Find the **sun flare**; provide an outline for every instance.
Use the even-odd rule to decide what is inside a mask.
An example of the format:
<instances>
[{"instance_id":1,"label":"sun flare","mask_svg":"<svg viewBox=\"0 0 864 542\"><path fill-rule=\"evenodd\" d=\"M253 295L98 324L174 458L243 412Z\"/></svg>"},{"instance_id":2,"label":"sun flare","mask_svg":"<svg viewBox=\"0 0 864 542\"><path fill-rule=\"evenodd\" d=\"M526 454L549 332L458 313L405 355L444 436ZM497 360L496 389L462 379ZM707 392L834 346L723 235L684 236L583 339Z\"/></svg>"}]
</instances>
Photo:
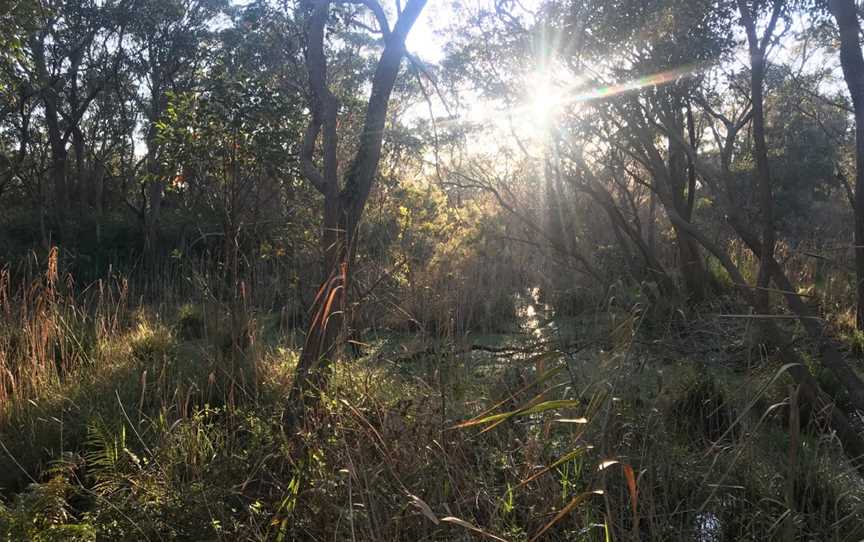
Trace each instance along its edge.
<instances>
[{"instance_id":1,"label":"sun flare","mask_svg":"<svg viewBox=\"0 0 864 542\"><path fill-rule=\"evenodd\" d=\"M533 91L534 92L530 99L530 108L531 119L534 124L545 126L554 118L562 103L562 94L550 85L543 85Z\"/></svg>"},{"instance_id":2,"label":"sun flare","mask_svg":"<svg viewBox=\"0 0 864 542\"><path fill-rule=\"evenodd\" d=\"M548 72L533 73L526 79L525 100L524 110L527 117L527 124L531 127L532 135L536 137L542 137L546 132L559 114L564 101L565 95L561 87Z\"/></svg>"}]
</instances>

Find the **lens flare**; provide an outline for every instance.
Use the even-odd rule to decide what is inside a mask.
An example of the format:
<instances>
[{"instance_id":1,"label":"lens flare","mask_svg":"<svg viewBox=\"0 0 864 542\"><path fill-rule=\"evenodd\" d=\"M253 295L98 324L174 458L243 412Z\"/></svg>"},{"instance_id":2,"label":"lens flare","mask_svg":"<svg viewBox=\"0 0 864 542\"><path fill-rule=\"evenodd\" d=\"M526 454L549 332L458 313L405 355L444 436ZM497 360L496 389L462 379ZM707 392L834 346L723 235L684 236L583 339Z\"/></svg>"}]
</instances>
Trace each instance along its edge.
<instances>
[{"instance_id":1,"label":"lens flare","mask_svg":"<svg viewBox=\"0 0 864 542\"><path fill-rule=\"evenodd\" d=\"M538 135L542 134L565 108L583 103L607 98L645 88L662 86L683 78L689 77L700 71L699 66L685 66L680 68L656 73L621 83L601 86L590 86L583 77L572 77L566 81L557 80L548 72L536 72L527 78L527 96L522 106L512 109L509 113L526 118L527 123Z\"/></svg>"},{"instance_id":2,"label":"lens flare","mask_svg":"<svg viewBox=\"0 0 864 542\"><path fill-rule=\"evenodd\" d=\"M689 77L699 72L700 68L696 66L686 66L683 67L656 73L639 78L623 83L605 86L596 87L574 95L569 98L566 102L583 102L605 98L644 88L660 86L673 82L679 79Z\"/></svg>"}]
</instances>

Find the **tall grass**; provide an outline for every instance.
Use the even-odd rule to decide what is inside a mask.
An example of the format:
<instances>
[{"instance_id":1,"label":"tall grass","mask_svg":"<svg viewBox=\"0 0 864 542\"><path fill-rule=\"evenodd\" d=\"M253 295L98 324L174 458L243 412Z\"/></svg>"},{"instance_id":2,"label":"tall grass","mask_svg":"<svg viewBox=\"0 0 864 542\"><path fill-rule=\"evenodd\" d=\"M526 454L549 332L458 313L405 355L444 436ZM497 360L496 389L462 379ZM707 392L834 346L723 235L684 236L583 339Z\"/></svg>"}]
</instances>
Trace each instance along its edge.
<instances>
[{"instance_id":1,"label":"tall grass","mask_svg":"<svg viewBox=\"0 0 864 542\"><path fill-rule=\"evenodd\" d=\"M81 287L64 275L59 255L53 251L46 260L2 274L0 281L0 484L7 493L0 506L0 535L13 540L467 540L471 537L509 540L857 540L864 536L864 491L854 466L844 457L818 411L795 416L795 395L778 359L751 365L740 346L747 332L738 322L712 320L713 307L690 313L684 327L679 316L616 300L585 299L572 323L581 326L575 336L557 331L539 341L522 337L514 347L482 352L417 343L418 355L404 355L405 341L364 336L364 356L337 364L319 410L307 419L299 436L283 435L280 420L297 353L277 317L257 303L256 286L226 288L222 279L187 270L168 273L159 298L141 293L159 286L116 277ZM642 328L655 313L676 319L676 325L653 321L650 335ZM445 326L447 341L464 341L464 332Z\"/></svg>"},{"instance_id":2,"label":"tall grass","mask_svg":"<svg viewBox=\"0 0 864 542\"><path fill-rule=\"evenodd\" d=\"M20 286L13 290L10 269L0 270L0 421L12 414L16 407L36 399L47 390L56 388L66 381L74 378L82 368L92 365L98 355L100 346L117 334L128 318L128 285L124 280L113 284L101 280L77 295L71 277L62 277L58 268L58 251L54 249L48 253L44 273L34 276L31 269L26 269Z\"/></svg>"},{"instance_id":3,"label":"tall grass","mask_svg":"<svg viewBox=\"0 0 864 542\"><path fill-rule=\"evenodd\" d=\"M257 333L254 318L245 312L240 315L225 310L224 304L202 304L200 310L169 309L164 296L155 307L135 301L128 279L113 277L79 288L60 268L57 249L53 249L44 263L38 261L15 272L18 286L13 288L13 274L8 268L0 272L0 442L5 450L0 456L0 487L11 489L28 480L36 479L48 462L84 443L90 422L103 418L115 421L138 421L157 414L172 419L185 418L204 405L233 407L256 394ZM177 337L185 334L186 342Z\"/></svg>"}]
</instances>

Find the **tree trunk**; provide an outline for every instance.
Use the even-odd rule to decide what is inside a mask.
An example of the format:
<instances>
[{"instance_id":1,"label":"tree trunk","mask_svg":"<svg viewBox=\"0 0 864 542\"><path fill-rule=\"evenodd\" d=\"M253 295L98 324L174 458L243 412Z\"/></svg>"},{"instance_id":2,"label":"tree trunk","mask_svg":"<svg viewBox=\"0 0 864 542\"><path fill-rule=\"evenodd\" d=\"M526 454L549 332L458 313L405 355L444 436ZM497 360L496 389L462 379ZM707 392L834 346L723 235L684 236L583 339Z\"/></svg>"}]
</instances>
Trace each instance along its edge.
<instances>
[{"instance_id":1,"label":"tree trunk","mask_svg":"<svg viewBox=\"0 0 864 542\"><path fill-rule=\"evenodd\" d=\"M693 207L695 200L695 174L686 166L688 153L682 147L681 141L676 138L668 138L668 174L659 179L666 184L671 197L671 204L678 215L688 222L692 220ZM705 263L701 255L698 243L684 230L673 224L678 252L679 270L690 300L697 303L705 299L711 291L711 281ZM673 120L675 129L679 135L684 133L684 119L676 109Z\"/></svg>"},{"instance_id":2,"label":"tree trunk","mask_svg":"<svg viewBox=\"0 0 864 542\"><path fill-rule=\"evenodd\" d=\"M63 142L55 142L55 138L50 136L51 130L49 127L49 139L51 139L51 149L52 153L51 166L51 176L54 192L54 203L53 207L55 214L55 225L60 229L64 223L67 215L69 199L66 170L68 153Z\"/></svg>"},{"instance_id":3,"label":"tree trunk","mask_svg":"<svg viewBox=\"0 0 864 542\"><path fill-rule=\"evenodd\" d=\"M68 97L70 116L67 120L71 134L72 142L75 158L75 164L74 175L67 179L68 187L67 187L69 199L79 204L83 202L85 158L85 142L83 133L78 123L79 119L75 118L81 106L78 90L78 81L80 65L83 58L83 47L74 50L69 56L70 64L69 72L70 88Z\"/></svg>"},{"instance_id":4,"label":"tree trunk","mask_svg":"<svg viewBox=\"0 0 864 542\"><path fill-rule=\"evenodd\" d=\"M656 258L656 205L657 207L656 193L652 190L649 195L649 210L647 234L648 238L648 249L652 257Z\"/></svg>"},{"instance_id":5,"label":"tree trunk","mask_svg":"<svg viewBox=\"0 0 864 542\"><path fill-rule=\"evenodd\" d=\"M74 181L70 183L69 189L71 198L75 201L77 207L82 213L86 212L86 207L88 199L88 193L93 190L91 185L92 179L91 173L88 169L86 158L86 145L83 132L77 126L72 129L72 144L75 154L75 170Z\"/></svg>"},{"instance_id":6,"label":"tree trunk","mask_svg":"<svg viewBox=\"0 0 864 542\"><path fill-rule=\"evenodd\" d=\"M68 152L60 124L58 105L59 98L56 86L59 81L53 81L47 70L45 55L45 35L40 35L34 38L31 44L34 56L34 63L39 83L42 87L41 95L51 154L51 178L53 186L53 197L56 226L61 227L65 220L68 208L69 198L66 172Z\"/></svg>"},{"instance_id":7,"label":"tree trunk","mask_svg":"<svg viewBox=\"0 0 864 542\"><path fill-rule=\"evenodd\" d=\"M829 8L838 25L840 37L840 59L844 77L852 99L856 126L856 175L854 197L854 230L856 282L857 299L856 322L857 329L864 330L864 59L859 38L861 29L854 0L829 0Z\"/></svg>"},{"instance_id":8,"label":"tree trunk","mask_svg":"<svg viewBox=\"0 0 864 542\"><path fill-rule=\"evenodd\" d=\"M150 160L148 164L148 177L146 184L147 205L145 211L145 229L144 236L145 252L150 263L155 265L155 261L157 253L158 238L158 226L161 214L162 206L164 195L162 180L159 173L159 168L154 164L155 160Z\"/></svg>"},{"instance_id":9,"label":"tree trunk","mask_svg":"<svg viewBox=\"0 0 864 542\"><path fill-rule=\"evenodd\" d=\"M157 139L157 124L160 120L168 104L168 99L163 89L163 73L158 63L154 62L151 68L150 75L152 87L148 115L148 126L146 136L147 153L146 158L146 177L144 183L145 200L142 204L144 228L144 252L148 265L156 266L159 226L164 197L165 179L164 171L160 164L160 145Z\"/></svg>"},{"instance_id":10,"label":"tree trunk","mask_svg":"<svg viewBox=\"0 0 864 542\"><path fill-rule=\"evenodd\" d=\"M102 223L104 212L104 186L106 174L107 174L104 163L100 160L96 160L93 167L92 174L92 190L89 195L90 199L89 203L92 207L95 215L96 225L96 234L97 242L101 244L102 236Z\"/></svg>"},{"instance_id":11,"label":"tree trunk","mask_svg":"<svg viewBox=\"0 0 864 542\"><path fill-rule=\"evenodd\" d=\"M676 244L678 249L679 267L690 300L697 303L706 299L710 291L710 278L704 261L701 255L698 243L683 230L673 224L676 237Z\"/></svg>"},{"instance_id":12,"label":"tree trunk","mask_svg":"<svg viewBox=\"0 0 864 542\"><path fill-rule=\"evenodd\" d=\"M776 237L773 214L773 199L767 146L765 136L764 91L765 61L768 42L772 37L774 24L779 13L779 3L775 2L774 12L761 44L756 32L755 18L744 0L739 0L738 5L747 38L751 69L750 86L752 109L752 129L756 167L756 182L762 225L762 236L760 264L757 279L755 296L756 302L755 310L759 313L768 314L770 310L768 286L770 281L769 262L773 257L776 243Z\"/></svg>"},{"instance_id":13,"label":"tree trunk","mask_svg":"<svg viewBox=\"0 0 864 542\"><path fill-rule=\"evenodd\" d=\"M311 308L312 318L307 327L305 339L288 399L289 406L282 418L286 431L290 434L305 417L306 411L318 403L320 394L329 378L332 360L335 356L340 336L343 330L347 305L348 277L348 263L344 260L327 278L319 289Z\"/></svg>"},{"instance_id":14,"label":"tree trunk","mask_svg":"<svg viewBox=\"0 0 864 542\"><path fill-rule=\"evenodd\" d=\"M564 223L562 206L563 202L563 195L559 192L559 188L554 181L552 167L548 156L544 163L546 214L545 226L548 232L548 236L550 241L557 251L565 254L570 252L568 241L569 234L566 230Z\"/></svg>"}]
</instances>

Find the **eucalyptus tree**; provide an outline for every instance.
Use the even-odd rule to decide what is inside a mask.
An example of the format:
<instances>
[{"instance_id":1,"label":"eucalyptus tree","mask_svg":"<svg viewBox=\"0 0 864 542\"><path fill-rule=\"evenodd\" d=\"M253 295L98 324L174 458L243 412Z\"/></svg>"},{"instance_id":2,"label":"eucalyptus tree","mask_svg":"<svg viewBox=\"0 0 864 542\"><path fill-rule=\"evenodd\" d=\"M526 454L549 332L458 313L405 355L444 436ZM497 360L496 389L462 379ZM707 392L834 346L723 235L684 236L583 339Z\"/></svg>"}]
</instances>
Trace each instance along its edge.
<instances>
[{"instance_id":1,"label":"eucalyptus tree","mask_svg":"<svg viewBox=\"0 0 864 542\"><path fill-rule=\"evenodd\" d=\"M140 88L133 96L143 120L144 141L146 148L141 200L136 211L143 220L145 249L151 256L155 254L156 242L165 189L175 172L165 170L158 137L158 126L166 112L171 94L183 94L196 88L198 72L207 55L208 44L213 32L211 25L226 4L225 0L134 0L127 11L129 31L128 55Z\"/></svg>"},{"instance_id":2,"label":"eucalyptus tree","mask_svg":"<svg viewBox=\"0 0 864 542\"><path fill-rule=\"evenodd\" d=\"M319 290L311 310L311 318L289 397L289 405L285 419L286 428L290 433L301 418L309 398L315 399L327 377L330 362L336 354L347 302L356 234L368 198L375 183L385 129L389 101L406 53L405 40L425 6L426 0L408 0L404 6L397 2L395 22L391 25L387 12L376 0L366 0L361 3L373 15L382 46L371 81L362 129L355 142L356 148L350 161L344 168L340 182L340 156L339 103L329 85L333 74L329 71L325 35L332 16L331 0L317 0L300 3L305 16L306 32L305 64L309 89L309 106L311 117L305 131L300 151L301 174L323 195L323 218L321 242L327 276ZM315 163L319 137L321 142L321 161Z\"/></svg>"},{"instance_id":3,"label":"eucalyptus tree","mask_svg":"<svg viewBox=\"0 0 864 542\"><path fill-rule=\"evenodd\" d=\"M770 9L766 9L767 1L758 1L736 0L746 37L750 62L750 99L752 106L752 131L754 143L753 153L755 158L757 183L762 224L760 266L756 286L757 311L765 313L769 312L769 301L768 288L770 280L768 261L773 257L776 245L776 235L772 184L766 139L764 84L769 48L776 43L777 24L787 7L787 2L780 0L772 0ZM757 30L757 23L763 14L768 15L761 36Z\"/></svg>"},{"instance_id":4,"label":"eucalyptus tree","mask_svg":"<svg viewBox=\"0 0 864 542\"><path fill-rule=\"evenodd\" d=\"M305 118L302 96L291 82L299 76L291 67L300 57L300 43L290 14L275 10L261 2L228 10L226 25L214 38L209 60L199 71L194 89L171 93L157 127L153 143L159 147L161 167L175 174L171 189L187 224L195 224L199 232L190 246L213 247L223 265L227 297L238 301L241 277L250 269L243 262L258 258L257 252L265 241L276 242L269 234L292 213L283 209L283 188L299 176L296 143L302 136ZM211 237L221 240L221 247L205 241Z\"/></svg>"},{"instance_id":5,"label":"eucalyptus tree","mask_svg":"<svg viewBox=\"0 0 864 542\"><path fill-rule=\"evenodd\" d=\"M840 40L840 59L845 81L851 97L854 110L856 145L856 175L854 195L854 245L857 299L856 322L858 330L864 330L864 57L861 46L861 26L859 16L859 8L853 0L828 0L828 6L836 22Z\"/></svg>"},{"instance_id":6,"label":"eucalyptus tree","mask_svg":"<svg viewBox=\"0 0 864 542\"><path fill-rule=\"evenodd\" d=\"M111 45L122 39L123 25L116 17L118 6L112 2L85 2L73 4L59 2L43 4L29 30L18 70L26 75L21 88L24 93L31 88L39 99L51 156L50 173L52 187L51 200L55 227L63 225L70 209L70 203L88 190L82 181L85 177L86 143L81 126L94 101L111 83L119 66L118 50ZM74 176L69 177L69 142L74 152Z\"/></svg>"},{"instance_id":7,"label":"eucalyptus tree","mask_svg":"<svg viewBox=\"0 0 864 542\"><path fill-rule=\"evenodd\" d=\"M603 119L606 133L597 135L618 147L625 156L634 157L634 151L645 152L636 162L647 175L646 180L667 213L674 212L687 222L693 222L699 186L690 154L700 143L693 115L692 97L703 70L728 56L730 49L731 7L728 2L708 0L692 2L656 0L648 2L620 2L583 5L574 17L583 19L587 29L583 51L569 60L574 69L587 70L594 85L610 85L620 90L620 96L597 100L593 111ZM679 271L690 299L697 301L704 299L714 287L698 242L672 220L678 254Z\"/></svg>"}]
</instances>

